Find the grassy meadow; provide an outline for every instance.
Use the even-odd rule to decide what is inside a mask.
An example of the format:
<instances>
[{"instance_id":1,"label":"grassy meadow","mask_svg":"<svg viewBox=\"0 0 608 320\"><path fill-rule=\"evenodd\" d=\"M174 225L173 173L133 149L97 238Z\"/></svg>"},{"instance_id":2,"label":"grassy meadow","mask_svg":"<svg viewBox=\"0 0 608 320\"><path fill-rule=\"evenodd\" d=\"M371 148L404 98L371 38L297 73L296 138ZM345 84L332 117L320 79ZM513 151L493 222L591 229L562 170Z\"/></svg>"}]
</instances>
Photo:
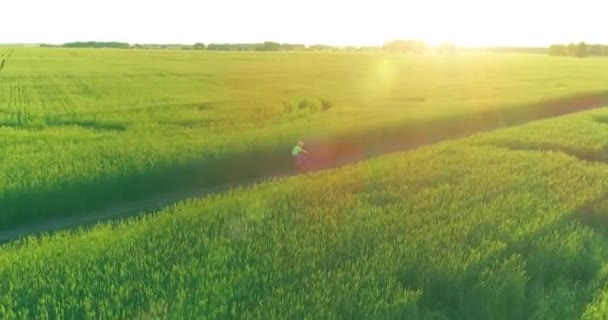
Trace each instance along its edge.
<instances>
[{"instance_id":1,"label":"grassy meadow","mask_svg":"<svg viewBox=\"0 0 608 320\"><path fill-rule=\"evenodd\" d=\"M391 155L329 171L281 179L211 197L181 202L156 214L38 238L31 237L1 247L0 256L0 319L108 318L133 319L161 318L316 319L605 319L608 309L608 165L602 160L608 139L608 110L601 110L541 121Z\"/></svg>"},{"instance_id":2,"label":"grassy meadow","mask_svg":"<svg viewBox=\"0 0 608 320\"><path fill-rule=\"evenodd\" d=\"M473 119L482 124L486 116L498 122L511 109L520 110L519 117L524 119L535 112L533 102L603 90L608 79L608 61L603 59L579 59L548 57L541 55L477 54L457 56L406 56L376 53L243 53L179 51L15 48L0 48L0 60L4 61L0 76L0 224L4 228L49 217L75 214L129 200L150 197L157 193L215 184L260 172L255 155L267 154L266 159L275 159L272 167L286 167L291 146L299 139L312 142L355 133L364 136L394 128L437 128L456 119ZM227 170L227 162L245 171Z\"/></svg>"}]
</instances>

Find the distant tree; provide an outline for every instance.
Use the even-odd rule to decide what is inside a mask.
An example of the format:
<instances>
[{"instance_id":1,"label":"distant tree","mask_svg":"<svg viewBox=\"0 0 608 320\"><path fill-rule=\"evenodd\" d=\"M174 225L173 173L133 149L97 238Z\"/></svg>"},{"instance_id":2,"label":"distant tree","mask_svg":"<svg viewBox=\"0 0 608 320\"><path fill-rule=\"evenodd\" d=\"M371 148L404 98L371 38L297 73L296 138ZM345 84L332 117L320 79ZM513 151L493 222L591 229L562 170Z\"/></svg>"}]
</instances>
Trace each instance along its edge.
<instances>
[{"instance_id":1,"label":"distant tree","mask_svg":"<svg viewBox=\"0 0 608 320\"><path fill-rule=\"evenodd\" d=\"M589 44L587 50L587 55L590 56L601 56L602 54L602 45L596 44Z\"/></svg>"},{"instance_id":2,"label":"distant tree","mask_svg":"<svg viewBox=\"0 0 608 320\"><path fill-rule=\"evenodd\" d=\"M571 43L567 45L559 44L550 45L549 50L549 54L555 56L569 56L576 57L601 56L608 56L608 45L600 44L588 44L584 42L577 43L579 44Z\"/></svg>"},{"instance_id":3,"label":"distant tree","mask_svg":"<svg viewBox=\"0 0 608 320\"><path fill-rule=\"evenodd\" d=\"M568 55L571 56L576 56L577 51L578 49L576 44L572 43L571 43L567 45L568 51Z\"/></svg>"},{"instance_id":4,"label":"distant tree","mask_svg":"<svg viewBox=\"0 0 608 320\"><path fill-rule=\"evenodd\" d=\"M193 47L194 50L204 50L205 48L205 44L203 43L198 43L198 42L194 44Z\"/></svg>"},{"instance_id":5,"label":"distant tree","mask_svg":"<svg viewBox=\"0 0 608 320\"><path fill-rule=\"evenodd\" d=\"M263 43L264 52L265 51L278 51L282 49L282 45L281 44L276 42L267 41Z\"/></svg>"},{"instance_id":6,"label":"distant tree","mask_svg":"<svg viewBox=\"0 0 608 320\"><path fill-rule=\"evenodd\" d=\"M303 44L292 44L284 43L282 44L281 45L281 49L285 51L294 51L301 50L299 51L306 49L306 46Z\"/></svg>"},{"instance_id":7,"label":"distant tree","mask_svg":"<svg viewBox=\"0 0 608 320\"><path fill-rule=\"evenodd\" d=\"M223 45L219 44L212 43L207 46L207 50L211 50L216 51L222 50Z\"/></svg>"},{"instance_id":8,"label":"distant tree","mask_svg":"<svg viewBox=\"0 0 608 320\"><path fill-rule=\"evenodd\" d=\"M232 44L228 43L218 44L210 43L212 44L207 45L206 49L208 50L215 51L238 51L257 50L255 49L261 45L259 44Z\"/></svg>"},{"instance_id":9,"label":"distant tree","mask_svg":"<svg viewBox=\"0 0 608 320\"><path fill-rule=\"evenodd\" d=\"M560 44L553 44L555 45L551 45L549 49L549 55L556 56L567 56L568 54L568 48L566 45Z\"/></svg>"},{"instance_id":10,"label":"distant tree","mask_svg":"<svg viewBox=\"0 0 608 320\"><path fill-rule=\"evenodd\" d=\"M585 42L581 42L577 45L576 52L576 56L580 58L587 56L587 52L588 48L587 44Z\"/></svg>"},{"instance_id":11,"label":"distant tree","mask_svg":"<svg viewBox=\"0 0 608 320\"><path fill-rule=\"evenodd\" d=\"M100 42L90 41L88 42L74 42L66 43L62 45L63 47L72 48L128 48L130 47L128 43L118 42Z\"/></svg>"},{"instance_id":12,"label":"distant tree","mask_svg":"<svg viewBox=\"0 0 608 320\"><path fill-rule=\"evenodd\" d=\"M317 44L309 46L309 50L318 51L327 51L338 50L338 48L328 45Z\"/></svg>"}]
</instances>

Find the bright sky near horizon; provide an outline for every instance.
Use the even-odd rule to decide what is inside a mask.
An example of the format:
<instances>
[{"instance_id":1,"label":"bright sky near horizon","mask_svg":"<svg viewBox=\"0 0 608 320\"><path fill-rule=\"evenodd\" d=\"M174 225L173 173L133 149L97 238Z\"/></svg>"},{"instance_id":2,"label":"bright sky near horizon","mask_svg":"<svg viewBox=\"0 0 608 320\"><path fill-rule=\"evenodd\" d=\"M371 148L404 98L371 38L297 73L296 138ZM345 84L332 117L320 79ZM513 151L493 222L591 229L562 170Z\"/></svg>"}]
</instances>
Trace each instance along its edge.
<instances>
[{"instance_id":1,"label":"bright sky near horizon","mask_svg":"<svg viewBox=\"0 0 608 320\"><path fill-rule=\"evenodd\" d=\"M2 17L0 21L0 43L60 43L74 41L121 41L133 43L256 42L271 41L312 44L318 43L338 45L379 45L388 40L399 38L424 40L431 44L449 41L462 45L544 46L553 43L577 42L608 43L608 35L605 31L604 13L608 6L600 0L407 0L400 1L382 0L213 0L15 0L2 3Z\"/></svg>"}]
</instances>

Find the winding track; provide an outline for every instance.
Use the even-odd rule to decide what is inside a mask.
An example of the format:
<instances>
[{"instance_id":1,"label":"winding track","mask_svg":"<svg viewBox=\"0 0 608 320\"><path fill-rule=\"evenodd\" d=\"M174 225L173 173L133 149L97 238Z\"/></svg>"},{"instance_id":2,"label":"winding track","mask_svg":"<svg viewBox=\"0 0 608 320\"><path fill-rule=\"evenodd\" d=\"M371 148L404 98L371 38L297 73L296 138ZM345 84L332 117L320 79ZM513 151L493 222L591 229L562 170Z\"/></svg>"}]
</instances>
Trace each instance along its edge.
<instances>
[{"instance_id":1,"label":"winding track","mask_svg":"<svg viewBox=\"0 0 608 320\"><path fill-rule=\"evenodd\" d=\"M465 137L474 134L543 119L600 108L608 105L608 92L595 92L499 110L490 110L449 120L443 123L413 128L388 128L381 132L347 135L328 140L314 142L308 146L311 156L310 163L314 164L310 171L325 170L365 160L385 154L409 150L445 140ZM6 243L27 236L31 236L84 226L89 226L104 221L149 213L183 200L221 192L234 187L254 184L268 179L293 175L285 164L267 166L256 175L212 187L198 188L167 193L149 198L110 206L104 209L66 218L56 218L43 221L39 221L0 232L0 243ZM276 157L276 153L269 153L259 157L257 162L280 161L289 161L288 157ZM234 170L239 170L235 165Z\"/></svg>"}]
</instances>

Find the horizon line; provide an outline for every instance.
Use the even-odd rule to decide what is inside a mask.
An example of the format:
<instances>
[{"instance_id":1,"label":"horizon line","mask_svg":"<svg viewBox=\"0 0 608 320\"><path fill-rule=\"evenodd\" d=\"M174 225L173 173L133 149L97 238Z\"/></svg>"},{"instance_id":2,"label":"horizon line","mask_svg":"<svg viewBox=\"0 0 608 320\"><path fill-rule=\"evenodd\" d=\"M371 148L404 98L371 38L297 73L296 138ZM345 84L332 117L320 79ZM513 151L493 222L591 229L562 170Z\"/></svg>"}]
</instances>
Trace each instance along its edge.
<instances>
[{"instance_id":1,"label":"horizon line","mask_svg":"<svg viewBox=\"0 0 608 320\"><path fill-rule=\"evenodd\" d=\"M293 42L284 42L269 40L257 42L231 42L227 41L221 42L205 42L201 41L193 42L134 42L111 40L79 40L63 42L0 42L0 46L15 45L27 46L44 45L61 45L73 43L85 43L89 42L98 43L118 43L129 44L130 46L139 45L174 45L191 46L200 43L207 45L210 44L229 44L233 45L244 44L262 44L266 42L272 42L281 44L302 45L307 47L320 45L340 48L351 47L356 47L360 48L365 47L375 47L382 48L384 43L401 40L406 41L420 41L424 43L429 47L438 47L444 45L453 45L462 48L547 48L553 45L565 45L573 43L576 44L583 42L592 45L596 43L592 43L583 41L558 43L542 45L527 45L523 44L519 45L499 45L495 44L489 45L461 45L455 42L445 42L437 44L430 44L422 40L412 39L395 39L386 41L382 44L362 44L354 45L350 44L346 45L323 43L312 43L312 44Z\"/></svg>"}]
</instances>

